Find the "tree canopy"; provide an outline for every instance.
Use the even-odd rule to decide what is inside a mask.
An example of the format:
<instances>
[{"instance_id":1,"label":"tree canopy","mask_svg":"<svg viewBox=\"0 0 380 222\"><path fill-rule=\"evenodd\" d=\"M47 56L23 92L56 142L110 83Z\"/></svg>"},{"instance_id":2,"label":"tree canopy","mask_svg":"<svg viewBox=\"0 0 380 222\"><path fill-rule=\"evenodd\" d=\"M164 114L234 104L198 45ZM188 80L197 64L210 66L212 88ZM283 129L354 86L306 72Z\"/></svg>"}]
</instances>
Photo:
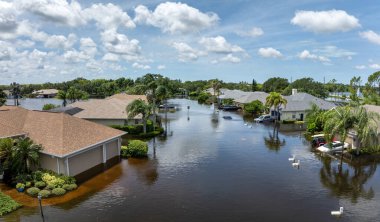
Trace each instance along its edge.
<instances>
[{"instance_id":1,"label":"tree canopy","mask_svg":"<svg viewBox=\"0 0 380 222\"><path fill-rule=\"evenodd\" d=\"M281 93L289 84L288 80L284 78L276 77L272 77L274 78L270 78L264 82L262 86L262 90L265 92L276 92Z\"/></svg>"},{"instance_id":2,"label":"tree canopy","mask_svg":"<svg viewBox=\"0 0 380 222\"><path fill-rule=\"evenodd\" d=\"M323 83L318 82L313 80L313 78L302 78L296 80L289 85L284 89L282 93L285 95L290 95L292 91L292 89L296 89L300 92L304 92L320 98L325 98L328 96L328 92L324 86Z\"/></svg>"}]
</instances>

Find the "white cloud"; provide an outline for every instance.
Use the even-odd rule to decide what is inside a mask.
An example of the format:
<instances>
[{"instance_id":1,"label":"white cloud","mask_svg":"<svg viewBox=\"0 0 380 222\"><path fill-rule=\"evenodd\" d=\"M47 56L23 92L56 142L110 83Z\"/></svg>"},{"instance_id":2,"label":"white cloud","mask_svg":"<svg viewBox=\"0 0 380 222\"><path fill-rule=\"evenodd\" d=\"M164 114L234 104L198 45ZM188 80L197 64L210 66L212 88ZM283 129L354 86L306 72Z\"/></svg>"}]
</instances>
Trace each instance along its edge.
<instances>
[{"instance_id":1,"label":"white cloud","mask_svg":"<svg viewBox=\"0 0 380 222\"><path fill-rule=\"evenodd\" d=\"M75 50L70 50L65 52L63 56L65 60L66 63L77 63L86 61L91 59L91 56L87 55L83 52L82 51L78 51L74 49Z\"/></svg>"},{"instance_id":2,"label":"white cloud","mask_svg":"<svg viewBox=\"0 0 380 222\"><path fill-rule=\"evenodd\" d=\"M226 55L227 56L221 58L220 61L228 62L233 63L240 63L241 59L240 61L240 58L236 57L231 54L230 54Z\"/></svg>"},{"instance_id":3,"label":"white cloud","mask_svg":"<svg viewBox=\"0 0 380 222\"><path fill-rule=\"evenodd\" d=\"M145 69L149 69L152 68L148 65L144 65L136 62L132 64L133 69L134 68L141 69L147 70Z\"/></svg>"},{"instance_id":4,"label":"white cloud","mask_svg":"<svg viewBox=\"0 0 380 222\"><path fill-rule=\"evenodd\" d=\"M164 65L159 65L158 64L157 69L161 70L166 69L166 66Z\"/></svg>"},{"instance_id":5,"label":"white cloud","mask_svg":"<svg viewBox=\"0 0 380 222\"><path fill-rule=\"evenodd\" d=\"M96 55L97 51L97 46L95 42L90 38L81 38L80 41L80 47L81 51L82 51L86 54L93 58Z\"/></svg>"},{"instance_id":6,"label":"white cloud","mask_svg":"<svg viewBox=\"0 0 380 222\"><path fill-rule=\"evenodd\" d=\"M69 3L65 0L17 0L18 7L26 11L28 11L43 18L45 21L49 21L57 23L74 27L81 25L86 24L86 20L83 18L81 6L77 1L73 0Z\"/></svg>"},{"instance_id":7,"label":"white cloud","mask_svg":"<svg viewBox=\"0 0 380 222\"><path fill-rule=\"evenodd\" d=\"M299 58L302 59L309 59L318 61L323 62L330 62L330 59L324 56L320 56L313 54L312 54L307 50L305 50L299 54Z\"/></svg>"},{"instance_id":8,"label":"white cloud","mask_svg":"<svg viewBox=\"0 0 380 222\"><path fill-rule=\"evenodd\" d=\"M263 57L268 58L281 58L283 56L281 52L271 47L267 48L261 48L258 50L258 54Z\"/></svg>"},{"instance_id":9,"label":"white cloud","mask_svg":"<svg viewBox=\"0 0 380 222\"><path fill-rule=\"evenodd\" d=\"M14 32L17 28L18 25L16 19L18 13L17 12L13 4L13 3L10 2L0 1L0 32Z\"/></svg>"},{"instance_id":10,"label":"white cloud","mask_svg":"<svg viewBox=\"0 0 380 222\"><path fill-rule=\"evenodd\" d=\"M208 52L221 53L230 54L228 53L244 52L244 50L240 47L237 45L233 45L227 42L225 38L221 36L217 36L215 37L204 37L198 42L204 47L205 47Z\"/></svg>"},{"instance_id":11,"label":"white cloud","mask_svg":"<svg viewBox=\"0 0 380 222\"><path fill-rule=\"evenodd\" d=\"M366 39L371 42L375 44L376 44L380 45L380 35L375 32L371 30L363 32L361 32L359 34L362 38Z\"/></svg>"},{"instance_id":12,"label":"white cloud","mask_svg":"<svg viewBox=\"0 0 380 222\"><path fill-rule=\"evenodd\" d=\"M115 30L107 30L103 32L100 34L105 48L108 52L120 55L125 55L135 57L139 56L141 53L141 48L139 45L139 41L135 39L129 40L127 36L126 35L115 32Z\"/></svg>"},{"instance_id":13,"label":"white cloud","mask_svg":"<svg viewBox=\"0 0 380 222\"><path fill-rule=\"evenodd\" d=\"M326 46L312 51L326 57L341 58L346 58L349 60L353 59L352 58L352 56L356 55L356 53L343 49L341 49L335 46L329 45L331 46Z\"/></svg>"},{"instance_id":14,"label":"white cloud","mask_svg":"<svg viewBox=\"0 0 380 222\"><path fill-rule=\"evenodd\" d=\"M366 69L366 66L364 65L358 65L354 67L356 68L355 69L361 70Z\"/></svg>"},{"instance_id":15,"label":"white cloud","mask_svg":"<svg viewBox=\"0 0 380 222\"><path fill-rule=\"evenodd\" d=\"M125 12L118 6L114 5L111 3L109 3L105 5L100 3L101 4L94 4L89 8L84 9L83 12L84 17L88 20L95 20L98 27L102 28L103 30L108 29L112 29L116 30L119 26L123 26L126 28L134 28L135 24L126 12Z\"/></svg>"},{"instance_id":16,"label":"white cloud","mask_svg":"<svg viewBox=\"0 0 380 222\"><path fill-rule=\"evenodd\" d=\"M248 36L249 37L258 37L263 35L264 33L264 31L259 27L254 27L250 30L246 31L241 31L235 32L239 35L244 37Z\"/></svg>"},{"instance_id":17,"label":"white cloud","mask_svg":"<svg viewBox=\"0 0 380 222\"><path fill-rule=\"evenodd\" d=\"M30 40L17 40L16 43L15 47L16 46L18 48L33 48L31 47L35 46L35 42L34 42Z\"/></svg>"},{"instance_id":18,"label":"white cloud","mask_svg":"<svg viewBox=\"0 0 380 222\"><path fill-rule=\"evenodd\" d=\"M119 60L119 55L111 53L107 53L103 56L102 60L112 62L118 62Z\"/></svg>"},{"instance_id":19,"label":"white cloud","mask_svg":"<svg viewBox=\"0 0 380 222\"><path fill-rule=\"evenodd\" d=\"M146 6L140 5L135 8L135 13L136 15L134 19L135 23L151 25L160 28L162 32L174 34L174 33L178 33L182 34L198 32L199 31L210 27L216 24L219 19L216 13L204 13L195 8L183 3L167 2L159 4L153 12L149 10Z\"/></svg>"},{"instance_id":20,"label":"white cloud","mask_svg":"<svg viewBox=\"0 0 380 222\"><path fill-rule=\"evenodd\" d=\"M44 44L45 47L50 48L57 48L68 49L72 47L75 43L77 39L76 35L72 33L70 34L69 34L67 38L65 36L61 35L54 35L48 36Z\"/></svg>"},{"instance_id":21,"label":"white cloud","mask_svg":"<svg viewBox=\"0 0 380 222\"><path fill-rule=\"evenodd\" d=\"M373 63L375 64L370 64L369 67L373 69L380 69L380 64L377 64Z\"/></svg>"},{"instance_id":22,"label":"white cloud","mask_svg":"<svg viewBox=\"0 0 380 222\"><path fill-rule=\"evenodd\" d=\"M358 19L342 10L331 10L327 11L297 11L291 21L292 24L299 26L303 28L308 31L316 33L324 33L341 32L345 32L361 26Z\"/></svg>"},{"instance_id":23,"label":"white cloud","mask_svg":"<svg viewBox=\"0 0 380 222\"><path fill-rule=\"evenodd\" d=\"M188 61L192 61L196 60L201 56L207 55L205 54L207 53L197 50L193 49L192 47L185 43L181 42L175 42L171 45L177 50L178 54L178 57L179 61L185 62Z\"/></svg>"}]
</instances>

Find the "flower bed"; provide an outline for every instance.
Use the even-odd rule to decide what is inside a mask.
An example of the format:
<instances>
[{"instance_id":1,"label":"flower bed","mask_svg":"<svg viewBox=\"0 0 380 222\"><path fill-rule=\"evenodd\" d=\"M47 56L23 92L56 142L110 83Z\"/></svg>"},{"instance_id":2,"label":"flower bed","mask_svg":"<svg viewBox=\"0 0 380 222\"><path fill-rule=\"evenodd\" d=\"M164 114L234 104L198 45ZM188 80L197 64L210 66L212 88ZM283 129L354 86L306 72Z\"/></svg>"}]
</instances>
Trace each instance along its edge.
<instances>
[{"instance_id":1,"label":"flower bed","mask_svg":"<svg viewBox=\"0 0 380 222\"><path fill-rule=\"evenodd\" d=\"M14 200L10 197L9 196L4 194L5 193L0 192L0 216L2 216L15 210L21 207L23 205L21 205Z\"/></svg>"}]
</instances>

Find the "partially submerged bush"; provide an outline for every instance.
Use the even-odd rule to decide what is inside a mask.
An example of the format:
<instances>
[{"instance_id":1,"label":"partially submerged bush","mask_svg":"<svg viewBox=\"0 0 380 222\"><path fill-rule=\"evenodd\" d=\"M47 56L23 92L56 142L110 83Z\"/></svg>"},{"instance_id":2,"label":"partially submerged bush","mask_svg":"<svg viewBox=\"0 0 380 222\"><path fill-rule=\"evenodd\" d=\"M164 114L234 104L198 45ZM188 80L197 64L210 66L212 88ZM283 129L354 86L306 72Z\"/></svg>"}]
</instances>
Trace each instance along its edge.
<instances>
[{"instance_id":1,"label":"partially submerged bush","mask_svg":"<svg viewBox=\"0 0 380 222\"><path fill-rule=\"evenodd\" d=\"M62 188L66 190L67 191L71 191L75 189L77 189L77 185L75 184L65 184L65 186L64 184Z\"/></svg>"},{"instance_id":2,"label":"partially submerged bush","mask_svg":"<svg viewBox=\"0 0 380 222\"><path fill-rule=\"evenodd\" d=\"M41 195L42 198L46 198L50 196L51 195L51 191L47 190L42 190L37 194Z\"/></svg>"},{"instance_id":3,"label":"partially submerged bush","mask_svg":"<svg viewBox=\"0 0 380 222\"><path fill-rule=\"evenodd\" d=\"M25 184L21 183L17 183L16 185L16 189L24 189L25 188Z\"/></svg>"},{"instance_id":4,"label":"partially submerged bush","mask_svg":"<svg viewBox=\"0 0 380 222\"><path fill-rule=\"evenodd\" d=\"M1 192L0 193L0 216L2 216L15 210L22 206L7 195L6 195Z\"/></svg>"},{"instance_id":5,"label":"partially submerged bush","mask_svg":"<svg viewBox=\"0 0 380 222\"><path fill-rule=\"evenodd\" d=\"M66 192L66 190L62 188L56 188L52 190L52 194L57 195L55 196L60 196L65 194Z\"/></svg>"},{"instance_id":6,"label":"partially submerged bush","mask_svg":"<svg viewBox=\"0 0 380 222\"><path fill-rule=\"evenodd\" d=\"M42 181L39 181L35 182L35 187L40 188L44 188L46 185L46 183Z\"/></svg>"},{"instance_id":7,"label":"partially submerged bush","mask_svg":"<svg viewBox=\"0 0 380 222\"><path fill-rule=\"evenodd\" d=\"M25 183L25 187L27 188L31 187L31 182L29 181Z\"/></svg>"},{"instance_id":8,"label":"partially submerged bush","mask_svg":"<svg viewBox=\"0 0 380 222\"><path fill-rule=\"evenodd\" d=\"M127 158L132 157L146 157L147 155L148 149L148 145L146 142L139 140L130 140L128 146L122 148L121 154L122 156Z\"/></svg>"},{"instance_id":9,"label":"partially submerged bush","mask_svg":"<svg viewBox=\"0 0 380 222\"><path fill-rule=\"evenodd\" d=\"M27 194L31 195L32 196L37 196L40 191L40 189L36 187L33 187L29 188L26 190Z\"/></svg>"}]
</instances>

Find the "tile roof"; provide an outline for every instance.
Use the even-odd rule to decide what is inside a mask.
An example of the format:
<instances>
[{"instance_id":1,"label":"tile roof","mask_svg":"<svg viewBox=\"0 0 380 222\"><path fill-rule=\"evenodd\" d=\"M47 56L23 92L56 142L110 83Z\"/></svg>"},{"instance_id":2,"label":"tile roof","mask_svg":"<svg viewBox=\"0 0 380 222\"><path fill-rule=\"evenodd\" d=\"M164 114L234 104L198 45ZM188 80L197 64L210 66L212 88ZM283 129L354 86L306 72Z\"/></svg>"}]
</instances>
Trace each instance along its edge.
<instances>
[{"instance_id":1,"label":"tile roof","mask_svg":"<svg viewBox=\"0 0 380 222\"><path fill-rule=\"evenodd\" d=\"M125 134L125 132L108 127L62 113L57 113L37 111L28 110L18 107L4 106L0 108L0 124L1 122L0 138L10 136L15 133L21 133L25 134L33 140L37 144L41 144L43 147L43 153L60 157L63 157L80 150Z\"/></svg>"},{"instance_id":2,"label":"tile roof","mask_svg":"<svg viewBox=\"0 0 380 222\"><path fill-rule=\"evenodd\" d=\"M104 99L92 99L85 101L79 101L67 106L72 107L77 107L83 110L73 115L76 117L87 119L128 119L127 117L126 106L133 101L137 99L141 99L147 102L147 97L144 95L129 95L124 93L120 93ZM140 113L139 115L135 116L134 119L141 119L142 117Z\"/></svg>"},{"instance_id":3,"label":"tile roof","mask_svg":"<svg viewBox=\"0 0 380 222\"><path fill-rule=\"evenodd\" d=\"M330 102L324 100L311 95L307 93L303 93L299 92L289 96L285 96L283 97L287 100L287 104L285 107L281 107L283 112L290 111L302 111L311 109L312 104L316 104L320 109L327 110L328 110L333 108L337 106L334 103Z\"/></svg>"}]
</instances>

